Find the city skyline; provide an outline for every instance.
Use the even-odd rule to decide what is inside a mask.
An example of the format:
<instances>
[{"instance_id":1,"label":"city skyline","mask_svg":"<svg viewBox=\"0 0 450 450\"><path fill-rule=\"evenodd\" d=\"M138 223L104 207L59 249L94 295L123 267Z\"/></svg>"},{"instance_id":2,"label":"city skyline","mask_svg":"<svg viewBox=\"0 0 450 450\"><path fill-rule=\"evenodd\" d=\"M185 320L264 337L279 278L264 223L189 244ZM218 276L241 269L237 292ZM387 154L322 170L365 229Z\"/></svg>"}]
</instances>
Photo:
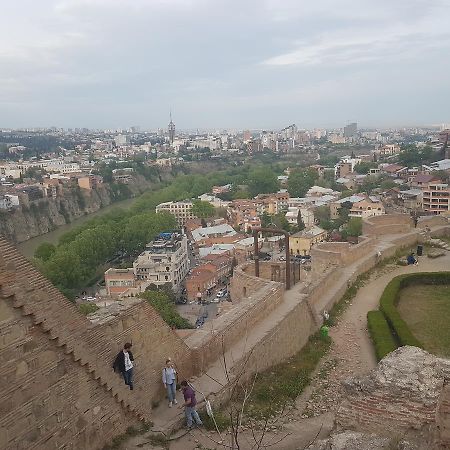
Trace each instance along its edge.
<instances>
[{"instance_id":1,"label":"city skyline","mask_svg":"<svg viewBox=\"0 0 450 450\"><path fill-rule=\"evenodd\" d=\"M450 65L444 55L450 51L450 32L446 25L450 10L444 1L380 2L376 4L346 0L337 10L329 0L314 3L286 1L208 2L201 0L136 1L131 5L123 0L105 1L44 0L38 3L29 1L4 4L4 14L10 18L0 31L0 128L57 126L113 129L136 124L145 129L166 128L171 108L177 129L279 129L293 122L301 128L340 128L355 121L361 128L433 125L449 122L447 105L450 98L450 87L446 80Z\"/></svg>"}]
</instances>

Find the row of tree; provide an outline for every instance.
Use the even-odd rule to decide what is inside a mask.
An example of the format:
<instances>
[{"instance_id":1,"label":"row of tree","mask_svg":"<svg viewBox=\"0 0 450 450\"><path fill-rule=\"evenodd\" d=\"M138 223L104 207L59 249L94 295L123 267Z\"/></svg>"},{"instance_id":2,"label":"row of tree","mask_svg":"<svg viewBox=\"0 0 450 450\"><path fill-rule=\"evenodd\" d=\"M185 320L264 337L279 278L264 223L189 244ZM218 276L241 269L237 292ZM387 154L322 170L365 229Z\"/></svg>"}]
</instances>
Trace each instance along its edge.
<instances>
[{"instance_id":1,"label":"row of tree","mask_svg":"<svg viewBox=\"0 0 450 450\"><path fill-rule=\"evenodd\" d=\"M46 242L39 246L35 253L36 264L40 269L55 285L69 296L76 290L87 285L110 259L138 254L159 232L176 229L177 225L174 217L167 213L154 213L157 204L166 201L194 198L203 193L210 191L213 185L249 183L254 191L261 189L261 193L276 190L274 183L268 185L265 178L266 170L258 167L251 169L248 165L226 171L214 172L206 175L179 175L168 185L157 190L147 192L135 201L129 211L117 208L106 214L86 222L62 235L57 246ZM208 203L198 201L194 203L194 213L203 219L214 215L214 208ZM276 175L270 171L269 176L276 182Z\"/></svg>"},{"instance_id":2,"label":"row of tree","mask_svg":"<svg viewBox=\"0 0 450 450\"><path fill-rule=\"evenodd\" d=\"M174 217L167 213L145 212L141 214L131 214L118 209L102 217L94 220L63 235L57 247L49 243L43 243L36 249L35 256L38 267L57 287L70 296L71 291L85 286L94 278L98 268L113 258L138 252L160 232L175 229L176 225Z\"/></svg>"}]
</instances>

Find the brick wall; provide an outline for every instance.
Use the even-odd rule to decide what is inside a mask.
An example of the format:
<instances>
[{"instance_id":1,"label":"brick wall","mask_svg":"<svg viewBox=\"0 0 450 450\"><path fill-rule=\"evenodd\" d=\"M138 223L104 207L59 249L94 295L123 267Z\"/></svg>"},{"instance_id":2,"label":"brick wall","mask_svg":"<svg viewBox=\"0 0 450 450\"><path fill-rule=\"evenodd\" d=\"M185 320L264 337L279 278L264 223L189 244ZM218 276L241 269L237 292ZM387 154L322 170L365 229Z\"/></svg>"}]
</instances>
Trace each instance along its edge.
<instances>
[{"instance_id":1,"label":"brick wall","mask_svg":"<svg viewBox=\"0 0 450 450\"><path fill-rule=\"evenodd\" d=\"M253 347L250 356L246 355L242 358L241 362L233 367L233 373L238 373L241 369L241 364L245 364L245 374L242 378L249 377L253 374L260 372L282 362L294 355L301 350L308 340L310 335L316 331L317 327L310 312L305 298L302 302L298 303L290 313L282 317L278 323L274 323L274 327Z\"/></svg>"},{"instance_id":2,"label":"brick wall","mask_svg":"<svg viewBox=\"0 0 450 450\"><path fill-rule=\"evenodd\" d=\"M203 330L198 330L190 335L186 340L186 344L191 348L192 360L193 366L196 373L203 373L214 362L221 357L224 348L229 349L240 340L244 338L249 331L265 318L279 305L283 298L283 285L279 283L265 281L263 287L244 300L235 308L227 313L223 314L216 322L208 325L212 331L206 334ZM243 282L248 285L247 277L241 272ZM240 276L237 276L235 283L239 283Z\"/></svg>"},{"instance_id":3,"label":"brick wall","mask_svg":"<svg viewBox=\"0 0 450 450\"><path fill-rule=\"evenodd\" d=\"M387 215L374 216L367 219L363 220L363 235L368 237L388 234L405 233L415 226L414 225L411 216L407 214L385 214Z\"/></svg>"},{"instance_id":4,"label":"brick wall","mask_svg":"<svg viewBox=\"0 0 450 450\"><path fill-rule=\"evenodd\" d=\"M266 285L267 281L261 278L257 278L252 274L246 273L252 269L250 268L253 263L245 263L235 268L231 281L230 286L230 295L233 303L237 303L246 298L250 296L260 289Z\"/></svg>"},{"instance_id":5,"label":"brick wall","mask_svg":"<svg viewBox=\"0 0 450 450\"><path fill-rule=\"evenodd\" d=\"M426 404L393 394L381 391L368 395L354 397L344 403L340 408L337 415L337 422L338 426L348 429L356 429L370 432L374 432L382 430L382 434L402 435L406 429L420 430L435 423L436 415L437 402Z\"/></svg>"},{"instance_id":6,"label":"brick wall","mask_svg":"<svg viewBox=\"0 0 450 450\"><path fill-rule=\"evenodd\" d=\"M150 421L152 401L161 398L160 371L167 356L172 356L186 376L190 376L193 370L189 350L182 340L166 325L148 303L137 304L116 318L100 325L93 325L7 242L0 238L0 360L1 364L0 393L2 400L0 408L0 449L31 448L53 449L62 448L82 450L101 448L115 436L143 420ZM135 390L131 391L125 386L121 377L112 371L112 360L125 341L132 341L135 358Z\"/></svg>"},{"instance_id":7,"label":"brick wall","mask_svg":"<svg viewBox=\"0 0 450 450\"><path fill-rule=\"evenodd\" d=\"M438 438L444 447L445 448L450 448L450 382L448 379L447 382L444 386L442 394L439 403L438 415L437 419L438 431Z\"/></svg>"},{"instance_id":8,"label":"brick wall","mask_svg":"<svg viewBox=\"0 0 450 450\"><path fill-rule=\"evenodd\" d=\"M0 340L1 344L0 357L1 366L0 391L2 400L0 404L0 449L33 448L51 449L63 447L69 449L92 449L99 448L129 426L137 424L138 420L135 414L128 412L84 367L74 361L72 355L65 353L64 348L57 345L40 326L33 323L31 316L23 316L20 310L13 308L11 301L2 299L2 310L0 314L1 328Z\"/></svg>"},{"instance_id":9,"label":"brick wall","mask_svg":"<svg viewBox=\"0 0 450 450\"><path fill-rule=\"evenodd\" d=\"M450 361L442 358L438 358L420 349L413 347L401 347L384 358L374 370L364 376L351 378L345 382L345 397L336 414L336 424L339 428L349 429L389 436L405 436L423 441L424 445L419 448L436 449L450 448Z\"/></svg>"}]
</instances>

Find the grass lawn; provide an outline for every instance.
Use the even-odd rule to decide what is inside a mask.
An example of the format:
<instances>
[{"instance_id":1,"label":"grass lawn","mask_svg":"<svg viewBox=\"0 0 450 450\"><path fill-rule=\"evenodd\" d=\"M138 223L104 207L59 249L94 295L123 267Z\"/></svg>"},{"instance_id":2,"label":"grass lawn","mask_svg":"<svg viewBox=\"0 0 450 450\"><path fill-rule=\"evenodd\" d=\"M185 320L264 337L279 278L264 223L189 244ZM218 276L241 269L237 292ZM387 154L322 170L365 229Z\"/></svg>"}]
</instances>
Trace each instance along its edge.
<instances>
[{"instance_id":1,"label":"grass lawn","mask_svg":"<svg viewBox=\"0 0 450 450\"><path fill-rule=\"evenodd\" d=\"M402 317L406 322L415 336L424 346L425 350L436 355L450 358L450 286L440 285L431 286L423 285L417 285L402 289L400 293L400 297L397 308Z\"/></svg>"}]
</instances>

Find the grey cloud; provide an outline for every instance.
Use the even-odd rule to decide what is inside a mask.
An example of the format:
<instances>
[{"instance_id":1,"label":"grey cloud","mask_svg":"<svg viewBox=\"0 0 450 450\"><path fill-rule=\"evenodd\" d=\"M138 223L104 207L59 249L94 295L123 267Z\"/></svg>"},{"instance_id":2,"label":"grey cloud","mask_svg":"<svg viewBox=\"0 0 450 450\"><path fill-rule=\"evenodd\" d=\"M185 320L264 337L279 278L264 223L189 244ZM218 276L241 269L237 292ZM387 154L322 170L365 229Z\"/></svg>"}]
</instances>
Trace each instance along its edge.
<instances>
[{"instance_id":1,"label":"grey cloud","mask_svg":"<svg viewBox=\"0 0 450 450\"><path fill-rule=\"evenodd\" d=\"M395 119L398 123L448 121L448 110L435 98L450 98L450 88L446 80L450 64L445 55L450 51L449 10L446 1L402 0L393 1L343 0L337 8L334 0L306 1L302 0L57 0L26 1L21 5L8 1L8 22L0 31L0 126L48 125L105 127L135 124L150 128L166 125L168 110L172 105L178 128L217 127L280 126L284 123L312 124L342 124L349 118L368 124L382 124ZM420 108L414 108L415 117L411 118L411 107L404 102L409 96L408 88L413 90ZM376 92L376 99L370 98L370 92ZM368 93L363 103L359 97Z\"/></svg>"}]
</instances>

